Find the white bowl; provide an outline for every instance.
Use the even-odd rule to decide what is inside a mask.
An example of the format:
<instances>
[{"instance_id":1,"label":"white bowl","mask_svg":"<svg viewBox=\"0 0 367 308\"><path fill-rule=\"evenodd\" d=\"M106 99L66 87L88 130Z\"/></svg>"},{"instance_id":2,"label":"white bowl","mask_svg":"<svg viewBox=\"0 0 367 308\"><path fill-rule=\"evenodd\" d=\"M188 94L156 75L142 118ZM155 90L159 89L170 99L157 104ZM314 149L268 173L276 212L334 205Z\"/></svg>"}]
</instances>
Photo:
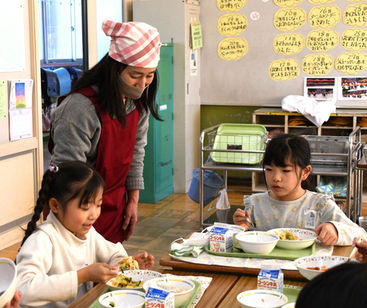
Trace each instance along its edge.
<instances>
[{"instance_id":1,"label":"white bowl","mask_svg":"<svg viewBox=\"0 0 367 308\"><path fill-rule=\"evenodd\" d=\"M109 304L112 302L116 305L114 307L123 308L140 308L144 307L145 301L145 293L141 291L133 290L121 290L119 291L113 291L105 293L99 297L99 303L104 307L109 308L113 307Z\"/></svg>"},{"instance_id":2,"label":"white bowl","mask_svg":"<svg viewBox=\"0 0 367 308\"><path fill-rule=\"evenodd\" d=\"M0 282L0 292L4 292L0 297L0 307L2 307L7 303L11 301L14 295L16 288L16 283L17 269L13 261L9 259L5 258L0 258L0 271L1 275Z\"/></svg>"},{"instance_id":3,"label":"white bowl","mask_svg":"<svg viewBox=\"0 0 367 308\"><path fill-rule=\"evenodd\" d=\"M280 239L277 244L277 247L290 250L300 250L311 246L315 241L317 237L316 233L313 231L305 229L293 228L278 228L276 229L275 229L267 230L280 236ZM298 239L296 240L282 240L280 234L280 232L284 232L285 231L289 231L294 235L298 237Z\"/></svg>"},{"instance_id":4,"label":"white bowl","mask_svg":"<svg viewBox=\"0 0 367 308\"><path fill-rule=\"evenodd\" d=\"M164 277L164 275L158 272L147 270L124 270L124 272L119 274L130 277L135 281L137 281L142 280L145 284L145 282L150 280L156 278ZM106 283L112 291L113 290L143 290L143 287L133 288L127 288L117 287L112 285L112 281L116 278L112 278Z\"/></svg>"},{"instance_id":5,"label":"white bowl","mask_svg":"<svg viewBox=\"0 0 367 308\"><path fill-rule=\"evenodd\" d=\"M260 308L264 307L271 308L275 308L284 306L288 302L288 298L283 294L278 292L265 290L250 290L241 293L237 295L237 300L241 305L242 308Z\"/></svg>"},{"instance_id":6,"label":"white bowl","mask_svg":"<svg viewBox=\"0 0 367 308\"><path fill-rule=\"evenodd\" d=\"M178 277L169 277L171 278L165 277L167 278L158 278L152 279L144 283L143 287L145 291L147 291L151 285L155 287L159 287L168 291L168 288L165 288L161 286L167 285L172 288L182 288L186 290L178 293L174 292L175 306L177 308L183 305L189 298L195 286L194 282L190 280L186 279L182 279Z\"/></svg>"},{"instance_id":7,"label":"white bowl","mask_svg":"<svg viewBox=\"0 0 367 308\"><path fill-rule=\"evenodd\" d=\"M241 247L243 251L250 253L263 254L269 254L275 247L280 237L273 233L256 231L248 231L246 232L241 232L236 235L236 239Z\"/></svg>"},{"instance_id":8,"label":"white bowl","mask_svg":"<svg viewBox=\"0 0 367 308\"><path fill-rule=\"evenodd\" d=\"M318 275L324 271L313 269L307 269L307 267L317 267L327 269L339 265L348 261L348 257L334 256L310 256L306 257L299 258L294 261L294 265L298 268L299 272L306 278L310 280Z\"/></svg>"}]
</instances>

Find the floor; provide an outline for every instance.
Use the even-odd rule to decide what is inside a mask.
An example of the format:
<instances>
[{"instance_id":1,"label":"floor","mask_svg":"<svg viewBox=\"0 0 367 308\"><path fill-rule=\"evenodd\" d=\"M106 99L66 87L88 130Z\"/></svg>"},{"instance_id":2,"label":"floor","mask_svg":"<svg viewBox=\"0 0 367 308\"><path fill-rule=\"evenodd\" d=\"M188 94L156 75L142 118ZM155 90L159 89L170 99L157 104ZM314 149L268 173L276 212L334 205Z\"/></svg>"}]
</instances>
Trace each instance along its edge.
<instances>
[{"instance_id":1,"label":"floor","mask_svg":"<svg viewBox=\"0 0 367 308\"><path fill-rule=\"evenodd\" d=\"M129 255L133 255L140 252L147 251L155 257L155 264L154 268L162 268L159 264L160 258L169 252L169 248L172 241L181 237L186 237L200 228L200 219L199 204L191 200L187 194L173 194L154 204L139 203L138 222L132 235L128 241L123 244ZM14 260L20 243L16 244L0 251L0 257L5 257ZM229 192L229 198L230 204L242 204L243 193L235 192ZM215 207L216 200L204 207L204 219L214 214L216 210Z\"/></svg>"}]
</instances>

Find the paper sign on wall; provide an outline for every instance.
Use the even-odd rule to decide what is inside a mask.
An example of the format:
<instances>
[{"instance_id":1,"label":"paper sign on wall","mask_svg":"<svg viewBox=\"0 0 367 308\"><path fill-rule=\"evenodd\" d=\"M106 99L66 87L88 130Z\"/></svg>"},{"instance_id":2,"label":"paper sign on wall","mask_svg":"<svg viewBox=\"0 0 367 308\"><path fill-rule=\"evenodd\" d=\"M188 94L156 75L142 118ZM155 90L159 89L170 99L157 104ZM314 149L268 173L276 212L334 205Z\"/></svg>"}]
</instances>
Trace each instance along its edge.
<instances>
[{"instance_id":1,"label":"paper sign on wall","mask_svg":"<svg viewBox=\"0 0 367 308\"><path fill-rule=\"evenodd\" d=\"M9 97L9 126L10 140L12 141L20 139L32 137L33 136L32 125L32 100L33 80L29 79L24 79L22 80L13 80L9 81L10 86Z\"/></svg>"},{"instance_id":2,"label":"paper sign on wall","mask_svg":"<svg viewBox=\"0 0 367 308\"><path fill-rule=\"evenodd\" d=\"M203 47L202 36L202 30L201 25L196 23L196 20L195 22L192 26L191 24L191 43L192 49L197 49Z\"/></svg>"},{"instance_id":3,"label":"paper sign on wall","mask_svg":"<svg viewBox=\"0 0 367 308\"><path fill-rule=\"evenodd\" d=\"M32 137L32 109L30 108L24 108L26 109L21 109L9 110L10 120L10 140L12 141L20 139Z\"/></svg>"},{"instance_id":4,"label":"paper sign on wall","mask_svg":"<svg viewBox=\"0 0 367 308\"><path fill-rule=\"evenodd\" d=\"M24 108L31 108L32 106L32 98L33 80L29 79L25 79L21 80L11 80L10 83L9 107L9 110L12 110Z\"/></svg>"}]
</instances>

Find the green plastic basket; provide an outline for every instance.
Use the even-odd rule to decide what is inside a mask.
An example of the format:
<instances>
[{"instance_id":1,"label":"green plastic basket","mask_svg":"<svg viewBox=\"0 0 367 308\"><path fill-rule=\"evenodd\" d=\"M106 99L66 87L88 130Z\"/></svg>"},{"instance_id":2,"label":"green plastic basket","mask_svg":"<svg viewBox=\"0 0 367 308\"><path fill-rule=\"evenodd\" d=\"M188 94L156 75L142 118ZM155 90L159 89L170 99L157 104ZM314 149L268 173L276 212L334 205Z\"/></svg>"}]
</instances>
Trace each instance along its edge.
<instances>
[{"instance_id":1,"label":"green plastic basket","mask_svg":"<svg viewBox=\"0 0 367 308\"><path fill-rule=\"evenodd\" d=\"M213 150L264 150L266 146L267 136L267 130L263 125L255 124L243 124L230 123L226 124L221 124L218 128L213 145ZM228 151L229 152L218 152L212 151L211 156L212 160L216 162L226 163L247 164L257 164L263 159L263 153L236 153Z\"/></svg>"}]
</instances>

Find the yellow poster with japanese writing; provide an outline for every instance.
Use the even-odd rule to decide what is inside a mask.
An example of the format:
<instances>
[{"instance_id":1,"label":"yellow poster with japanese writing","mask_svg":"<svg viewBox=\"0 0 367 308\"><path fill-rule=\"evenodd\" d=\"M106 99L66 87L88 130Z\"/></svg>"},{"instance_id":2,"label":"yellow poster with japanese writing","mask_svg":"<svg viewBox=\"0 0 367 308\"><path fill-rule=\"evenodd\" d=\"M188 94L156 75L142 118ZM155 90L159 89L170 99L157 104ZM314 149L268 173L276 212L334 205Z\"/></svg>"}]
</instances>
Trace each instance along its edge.
<instances>
[{"instance_id":1,"label":"yellow poster with japanese writing","mask_svg":"<svg viewBox=\"0 0 367 308\"><path fill-rule=\"evenodd\" d=\"M346 73L351 75L362 72L363 71L367 68L367 55L366 53L358 52L345 52L347 53L343 53L338 56L335 62L335 69L339 71L339 72Z\"/></svg>"},{"instance_id":2,"label":"yellow poster with japanese writing","mask_svg":"<svg viewBox=\"0 0 367 308\"><path fill-rule=\"evenodd\" d=\"M226 14L219 18L217 25L218 32L223 35L228 36L236 36L243 32L247 27L248 23L246 16L242 14Z\"/></svg>"},{"instance_id":3,"label":"yellow poster with japanese writing","mask_svg":"<svg viewBox=\"0 0 367 308\"><path fill-rule=\"evenodd\" d=\"M299 76L300 72L300 70L298 62L294 59L281 59L272 62L269 67L269 74L270 78L276 81L286 81L292 78L295 78Z\"/></svg>"},{"instance_id":4,"label":"yellow poster with japanese writing","mask_svg":"<svg viewBox=\"0 0 367 308\"><path fill-rule=\"evenodd\" d=\"M248 49L248 44L246 40L242 38L228 38L221 41L218 46L218 53L219 57L225 60L237 60L241 58L247 53Z\"/></svg>"},{"instance_id":5,"label":"yellow poster with japanese writing","mask_svg":"<svg viewBox=\"0 0 367 308\"><path fill-rule=\"evenodd\" d=\"M315 28L321 28L323 29L333 27L341 20L341 13L340 9L336 6L335 5L332 5L328 6L321 6L315 7L310 10L308 14L308 21L311 26Z\"/></svg>"},{"instance_id":6,"label":"yellow poster with japanese writing","mask_svg":"<svg viewBox=\"0 0 367 308\"><path fill-rule=\"evenodd\" d=\"M367 3L362 3L360 4L356 4L348 6L345 10L343 16L343 22L347 25L352 26L363 27L367 25Z\"/></svg>"},{"instance_id":7,"label":"yellow poster with japanese writing","mask_svg":"<svg viewBox=\"0 0 367 308\"><path fill-rule=\"evenodd\" d=\"M334 65L334 59L328 54L310 54L312 55L308 55L303 59L302 64L302 71L307 74L313 76L322 76L328 74L332 69Z\"/></svg>"},{"instance_id":8,"label":"yellow poster with japanese writing","mask_svg":"<svg viewBox=\"0 0 367 308\"><path fill-rule=\"evenodd\" d=\"M354 51L358 51L362 50L367 49L367 29L346 29L340 38L340 45L346 49L349 50Z\"/></svg>"},{"instance_id":9,"label":"yellow poster with japanese writing","mask_svg":"<svg viewBox=\"0 0 367 308\"><path fill-rule=\"evenodd\" d=\"M274 3L279 6L282 7L293 7L301 3L304 0L274 0Z\"/></svg>"},{"instance_id":10,"label":"yellow poster with japanese writing","mask_svg":"<svg viewBox=\"0 0 367 308\"><path fill-rule=\"evenodd\" d=\"M328 30L317 30L311 31L308 35L306 39L306 45L308 49L314 52L325 52L330 50L337 46L339 39L339 35L336 31L331 29L326 29Z\"/></svg>"},{"instance_id":11,"label":"yellow poster with japanese writing","mask_svg":"<svg viewBox=\"0 0 367 308\"><path fill-rule=\"evenodd\" d=\"M301 34L295 33L288 33L286 34L280 34L276 36L273 42L273 47L275 52L282 55L290 56L294 54L297 54L305 47L304 38Z\"/></svg>"},{"instance_id":12,"label":"yellow poster with japanese writing","mask_svg":"<svg viewBox=\"0 0 367 308\"><path fill-rule=\"evenodd\" d=\"M238 11L246 4L247 0L217 0L217 5L218 9L224 12L236 12Z\"/></svg>"},{"instance_id":13,"label":"yellow poster with japanese writing","mask_svg":"<svg viewBox=\"0 0 367 308\"><path fill-rule=\"evenodd\" d=\"M336 1L334 0L309 0L307 1L313 4L319 5L320 4L325 4Z\"/></svg>"},{"instance_id":14,"label":"yellow poster with japanese writing","mask_svg":"<svg viewBox=\"0 0 367 308\"><path fill-rule=\"evenodd\" d=\"M306 21L306 12L301 8L293 8L291 9L282 9L276 12L274 16L274 25L276 29L283 31L294 31L298 29L303 26Z\"/></svg>"}]
</instances>

